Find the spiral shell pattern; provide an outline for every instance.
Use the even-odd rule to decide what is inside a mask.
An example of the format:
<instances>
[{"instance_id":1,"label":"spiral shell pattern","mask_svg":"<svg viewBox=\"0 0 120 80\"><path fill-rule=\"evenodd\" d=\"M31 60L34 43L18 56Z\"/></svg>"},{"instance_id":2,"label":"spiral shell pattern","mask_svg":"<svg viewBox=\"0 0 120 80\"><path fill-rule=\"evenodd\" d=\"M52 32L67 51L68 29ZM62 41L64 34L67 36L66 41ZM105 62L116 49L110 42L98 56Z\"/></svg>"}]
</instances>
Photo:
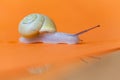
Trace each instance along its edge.
<instances>
[{"instance_id":1,"label":"spiral shell pattern","mask_svg":"<svg viewBox=\"0 0 120 80\"><path fill-rule=\"evenodd\" d=\"M53 21L47 16L40 14L31 14L26 16L21 20L21 21L19 25L19 32L23 37L27 38L31 38L36 36L42 32L56 32L56 27Z\"/></svg>"}]
</instances>

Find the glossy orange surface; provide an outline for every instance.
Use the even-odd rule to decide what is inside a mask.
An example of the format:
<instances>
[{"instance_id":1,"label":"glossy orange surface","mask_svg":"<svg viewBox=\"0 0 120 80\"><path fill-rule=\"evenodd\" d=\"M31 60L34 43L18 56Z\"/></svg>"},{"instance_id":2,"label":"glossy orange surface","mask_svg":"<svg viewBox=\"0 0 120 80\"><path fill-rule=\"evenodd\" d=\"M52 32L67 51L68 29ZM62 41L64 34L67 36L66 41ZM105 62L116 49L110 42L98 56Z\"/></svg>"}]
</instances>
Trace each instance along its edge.
<instances>
[{"instance_id":1,"label":"glossy orange surface","mask_svg":"<svg viewBox=\"0 0 120 80\"><path fill-rule=\"evenodd\" d=\"M12 74L8 71L24 68L25 67L34 65L39 64L41 65L49 63L57 63L65 59L69 59L77 57L84 57L82 56L101 54L106 51L110 51L115 49L119 49L120 47L120 9L119 11L120 5L120 1L118 0L73 0L42 0L0 0L0 65L1 63L0 70L0 74L4 73L8 73ZM74 45L60 44L45 44L41 43L35 44L27 44L19 43L18 39L19 39L20 36L18 32L18 25L20 21L22 18L31 13L41 13L47 15L52 18L55 22L57 26L58 32L76 33L83 30L96 25L100 23L101 27L80 36L80 37L83 41L83 43Z\"/></svg>"}]
</instances>

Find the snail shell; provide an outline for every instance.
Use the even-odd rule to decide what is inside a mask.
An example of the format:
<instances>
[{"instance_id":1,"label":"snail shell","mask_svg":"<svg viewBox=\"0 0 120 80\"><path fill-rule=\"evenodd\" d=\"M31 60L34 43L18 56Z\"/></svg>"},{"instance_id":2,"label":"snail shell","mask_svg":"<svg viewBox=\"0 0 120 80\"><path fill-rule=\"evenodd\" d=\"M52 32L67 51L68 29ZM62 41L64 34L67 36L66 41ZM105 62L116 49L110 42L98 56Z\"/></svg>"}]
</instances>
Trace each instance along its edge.
<instances>
[{"instance_id":1,"label":"snail shell","mask_svg":"<svg viewBox=\"0 0 120 80\"><path fill-rule=\"evenodd\" d=\"M25 17L20 21L19 27L18 31L19 29L19 33L22 34L20 35L26 38L31 38L36 36L40 33L45 32L56 32L56 27L53 21L47 16L40 14L31 14Z\"/></svg>"}]
</instances>

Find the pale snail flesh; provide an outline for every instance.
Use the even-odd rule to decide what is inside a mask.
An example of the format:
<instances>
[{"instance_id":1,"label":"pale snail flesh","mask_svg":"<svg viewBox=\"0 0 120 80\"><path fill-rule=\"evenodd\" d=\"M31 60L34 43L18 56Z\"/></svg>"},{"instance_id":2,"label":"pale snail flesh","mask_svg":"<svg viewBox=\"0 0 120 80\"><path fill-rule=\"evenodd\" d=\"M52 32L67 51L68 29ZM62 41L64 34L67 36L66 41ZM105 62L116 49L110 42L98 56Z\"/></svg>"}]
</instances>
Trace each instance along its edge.
<instances>
[{"instance_id":1,"label":"pale snail flesh","mask_svg":"<svg viewBox=\"0 0 120 80\"><path fill-rule=\"evenodd\" d=\"M22 37L18 40L20 40L20 42L25 43L34 43L38 42L49 43L55 44L59 43L74 44L80 43L81 39L80 41L79 36L80 35L91 30L95 28L100 27L100 25L95 26L91 28L85 30L77 33L75 34L70 34L61 32L57 32L54 22L48 17L44 15L38 14L31 14L29 15L24 18L23 19L20 23L19 26L19 33L20 33Z\"/></svg>"}]
</instances>

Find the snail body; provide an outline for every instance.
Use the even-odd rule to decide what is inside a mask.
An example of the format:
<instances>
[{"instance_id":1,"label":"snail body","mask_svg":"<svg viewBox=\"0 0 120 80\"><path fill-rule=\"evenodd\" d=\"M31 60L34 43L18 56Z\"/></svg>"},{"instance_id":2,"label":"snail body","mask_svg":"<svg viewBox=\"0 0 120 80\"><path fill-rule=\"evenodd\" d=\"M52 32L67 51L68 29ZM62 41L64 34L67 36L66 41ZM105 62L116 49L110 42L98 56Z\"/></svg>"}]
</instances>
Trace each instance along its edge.
<instances>
[{"instance_id":1,"label":"snail body","mask_svg":"<svg viewBox=\"0 0 120 80\"><path fill-rule=\"evenodd\" d=\"M27 43L33 43L37 42L50 43L54 44L61 43L74 44L78 43L80 41L78 36L73 35L65 33L59 32L55 32L53 33L45 33L36 37L32 38L27 38L29 39L23 38L25 37L20 38L20 42Z\"/></svg>"},{"instance_id":2,"label":"snail body","mask_svg":"<svg viewBox=\"0 0 120 80\"><path fill-rule=\"evenodd\" d=\"M51 19L49 17L41 15L43 16L41 18L40 14L32 14L30 15L29 15L23 19L20 23L19 27L19 31L22 36L19 40L21 41L19 42L26 43L34 43L38 42L49 43L55 44L62 43L71 44L75 44L80 43L81 39L80 41L79 36L80 35L93 29L100 26L101 25L98 25L96 26L85 30L77 33L75 34L70 34L61 32L57 32L55 25ZM37 20L33 20L35 21L31 20L34 18L35 19L35 15L39 16L38 17L38 19L36 18ZM22 23L23 25L25 21L25 26L22 25ZM32 18L28 18L30 17L32 16ZM34 23L29 23L31 22L34 21L32 22ZM41 23L42 21L44 23ZM31 30L34 29L33 31ZM40 23L38 23L39 21ZM31 27L32 25L32 29ZM42 19L39 19L40 18ZM46 19L48 20L45 20ZM47 22L44 22L45 21ZM36 25L33 25L34 24Z\"/></svg>"}]
</instances>

